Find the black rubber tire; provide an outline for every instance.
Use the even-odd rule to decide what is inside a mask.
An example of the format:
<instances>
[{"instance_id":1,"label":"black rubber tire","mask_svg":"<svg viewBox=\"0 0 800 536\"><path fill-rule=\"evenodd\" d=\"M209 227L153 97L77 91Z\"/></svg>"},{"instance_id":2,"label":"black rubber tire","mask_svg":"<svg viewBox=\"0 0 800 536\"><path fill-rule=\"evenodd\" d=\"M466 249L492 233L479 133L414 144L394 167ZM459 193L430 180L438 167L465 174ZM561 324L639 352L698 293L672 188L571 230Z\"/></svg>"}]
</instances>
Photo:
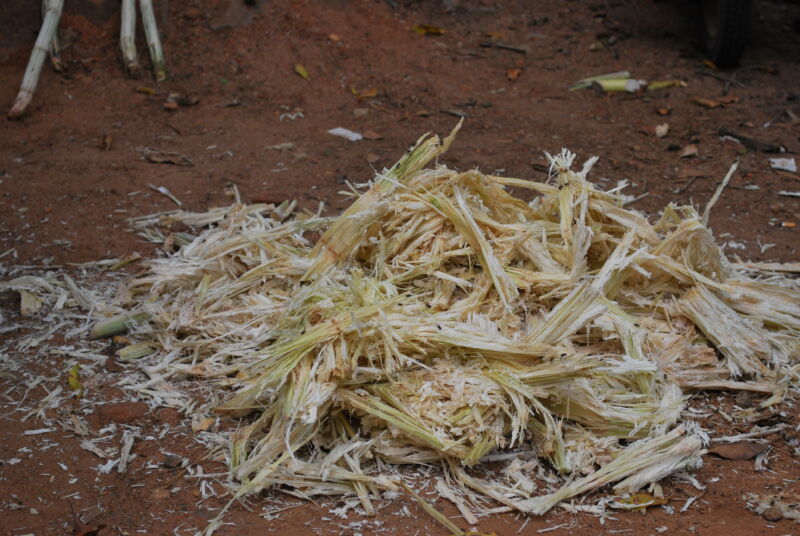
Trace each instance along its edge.
<instances>
[{"instance_id":1,"label":"black rubber tire","mask_svg":"<svg viewBox=\"0 0 800 536\"><path fill-rule=\"evenodd\" d=\"M752 9L752 0L703 0L704 38L707 52L711 60L721 67L729 67L737 65L743 53L747 43Z\"/></svg>"}]
</instances>

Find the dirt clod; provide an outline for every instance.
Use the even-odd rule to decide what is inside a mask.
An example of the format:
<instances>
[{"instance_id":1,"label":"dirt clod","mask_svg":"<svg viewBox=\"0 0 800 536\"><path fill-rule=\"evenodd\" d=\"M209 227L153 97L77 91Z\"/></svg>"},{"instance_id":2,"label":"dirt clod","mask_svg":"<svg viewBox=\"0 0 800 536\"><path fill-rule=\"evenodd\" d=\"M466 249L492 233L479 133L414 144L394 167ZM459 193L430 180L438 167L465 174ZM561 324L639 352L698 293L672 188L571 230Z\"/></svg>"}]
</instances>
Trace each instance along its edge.
<instances>
[{"instance_id":1,"label":"dirt clod","mask_svg":"<svg viewBox=\"0 0 800 536\"><path fill-rule=\"evenodd\" d=\"M780 521L783 517L783 512L780 508L776 507L771 507L763 511L762 516L768 521L775 522Z\"/></svg>"},{"instance_id":2,"label":"dirt clod","mask_svg":"<svg viewBox=\"0 0 800 536\"><path fill-rule=\"evenodd\" d=\"M134 422L141 418L147 413L149 409L148 405L143 402L121 402L102 405L98 408L97 413L102 424L107 424L111 422L119 424L125 424Z\"/></svg>"}]
</instances>

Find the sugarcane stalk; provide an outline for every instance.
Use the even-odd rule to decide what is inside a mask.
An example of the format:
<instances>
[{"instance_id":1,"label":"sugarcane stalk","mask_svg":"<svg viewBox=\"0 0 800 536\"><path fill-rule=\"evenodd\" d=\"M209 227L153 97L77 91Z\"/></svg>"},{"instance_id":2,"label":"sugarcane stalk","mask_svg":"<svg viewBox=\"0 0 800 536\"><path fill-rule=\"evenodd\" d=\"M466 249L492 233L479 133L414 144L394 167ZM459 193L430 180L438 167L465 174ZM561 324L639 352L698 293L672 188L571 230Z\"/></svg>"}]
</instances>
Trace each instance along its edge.
<instances>
[{"instance_id":1,"label":"sugarcane stalk","mask_svg":"<svg viewBox=\"0 0 800 536\"><path fill-rule=\"evenodd\" d=\"M37 86L43 64L53 41L63 8L63 0L49 0L44 16L44 20L29 60L19 92L8 114L9 118L17 118L23 115L31 101Z\"/></svg>"},{"instance_id":2,"label":"sugarcane stalk","mask_svg":"<svg viewBox=\"0 0 800 536\"><path fill-rule=\"evenodd\" d=\"M152 0L140 0L140 6L143 24L153 67L156 81L163 81L166 77L166 68L155 16L153 9Z\"/></svg>"},{"instance_id":3,"label":"sugarcane stalk","mask_svg":"<svg viewBox=\"0 0 800 536\"><path fill-rule=\"evenodd\" d=\"M98 323L91 329L90 338L92 340L109 337L115 335L127 332L132 325L138 323L148 320L151 317L149 313L140 312L140 313L118 315L110 319Z\"/></svg>"},{"instance_id":4,"label":"sugarcane stalk","mask_svg":"<svg viewBox=\"0 0 800 536\"><path fill-rule=\"evenodd\" d=\"M125 66L130 75L134 75L139 72L140 66L138 61L135 41L136 17L135 0L122 0L121 11L120 42L120 46Z\"/></svg>"},{"instance_id":5,"label":"sugarcane stalk","mask_svg":"<svg viewBox=\"0 0 800 536\"><path fill-rule=\"evenodd\" d=\"M63 72L63 65L61 59L61 50L58 29L57 27L51 42L50 55L51 64L57 72ZM48 5L53 1L51 0L42 0L42 14L43 20L46 15Z\"/></svg>"}]
</instances>

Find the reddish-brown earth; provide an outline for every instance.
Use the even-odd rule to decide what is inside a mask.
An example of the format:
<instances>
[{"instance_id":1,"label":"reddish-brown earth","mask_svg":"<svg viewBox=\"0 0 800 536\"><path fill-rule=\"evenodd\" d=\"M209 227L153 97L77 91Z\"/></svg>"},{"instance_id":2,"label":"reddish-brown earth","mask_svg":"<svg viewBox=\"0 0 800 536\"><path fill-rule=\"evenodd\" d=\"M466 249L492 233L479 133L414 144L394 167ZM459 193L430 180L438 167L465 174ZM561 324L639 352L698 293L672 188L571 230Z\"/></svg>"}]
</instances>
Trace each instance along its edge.
<instances>
[{"instance_id":1,"label":"reddish-brown earth","mask_svg":"<svg viewBox=\"0 0 800 536\"><path fill-rule=\"evenodd\" d=\"M67 0L62 26L67 72L60 76L46 65L34 103L22 121L0 121L0 258L5 271L24 265L63 266L138 253L154 255L153 248L128 230L127 218L175 207L147 185L166 186L192 211L230 203L225 191L235 185L246 200L277 201L294 198L311 210L324 200L328 213L337 213L349 202L337 192L371 177L374 169L390 164L425 131L447 132L457 119L442 109L468 113L461 135L443 162L459 169L473 168L525 178L543 179L544 152L568 147L582 158L602 156L592 179L604 185L629 178L635 207L652 214L671 201L704 205L733 161L740 158L739 170L712 214L710 224L731 254L755 260L798 260L800 199L777 195L780 190L800 191L799 175L770 169L767 155L718 136L720 127L796 151L800 149L800 35L798 2L763 0L755 8L751 43L738 70L716 71L704 64L698 33L699 6L686 1L434 1L320 0L259 1L251 8L239 0L156 0L170 76L158 85L147 74L132 80L123 74L117 46L118 2L109 0ZM207 473L224 472L222 463L207 460L189 425L172 412L136 404L115 384L126 371L111 359L85 385L97 407L75 401L48 412L50 418L83 411L92 432L117 423L111 442L118 445L124 425L137 427L152 439L137 441L126 473L98 474L102 460L79 446L80 438L55 424L52 432L25 436L22 431L49 428L35 417L22 421L21 407L32 407L57 385L67 388L62 355L12 352L11 342L27 333L22 328L2 334L2 347L24 366L11 377L0 376L0 535L73 534L72 508L90 525L104 525L99 534L194 534L226 500L212 497L199 504L203 491L180 467L184 457ZM531 520L509 514L482 518L479 529L504 536L561 526L548 534L659 534L727 534L731 536L796 534L799 526L790 521L770 522L746 509L743 493L800 495L796 407L781 406L775 419L791 424L788 432L773 436L769 469L756 473L752 461L730 461L708 456L696 477L708 487L703 493L684 483L668 481L663 485L674 514L657 507L642 513L614 513L606 520L558 511ZM329 512L336 500L311 505L270 493L233 506L218 534L445 534L415 503L387 502L376 518L339 518ZM6 0L0 6L0 104L12 103L40 22L38 1ZM683 79L687 86L639 94L601 94L593 90L567 92L568 85L583 77L626 69L639 79ZM751 425L726 419L734 396L700 395L692 404L714 412L703 424L726 433L747 432ZM692 97L720 98L726 83L715 77L736 77L730 91L739 101L710 110L693 102ZM188 156L191 167L150 163L143 155L150 149ZM355 143L325 133L338 126L376 135ZM172 91L200 100L196 105L169 110L163 107ZM419 36L411 28L420 22L446 28L444 36ZM479 45L492 39L527 47L527 54ZM3 301L0 325L18 321L15 302ZM464 527L450 503L438 501L435 505ZM19 378L49 377L28 392ZM695 143L698 155L681 159L681 148ZM269 521L264 512L297 504ZM653 128L668 122L669 134L658 139ZM684 513L678 512L689 497L700 496ZM147 67L146 47L139 35L140 56ZM295 73L298 62L308 70L308 80ZM593 42L614 42L591 52ZM269 148L282 143L294 144L289 150ZM411 517L396 515L405 504Z\"/></svg>"}]
</instances>

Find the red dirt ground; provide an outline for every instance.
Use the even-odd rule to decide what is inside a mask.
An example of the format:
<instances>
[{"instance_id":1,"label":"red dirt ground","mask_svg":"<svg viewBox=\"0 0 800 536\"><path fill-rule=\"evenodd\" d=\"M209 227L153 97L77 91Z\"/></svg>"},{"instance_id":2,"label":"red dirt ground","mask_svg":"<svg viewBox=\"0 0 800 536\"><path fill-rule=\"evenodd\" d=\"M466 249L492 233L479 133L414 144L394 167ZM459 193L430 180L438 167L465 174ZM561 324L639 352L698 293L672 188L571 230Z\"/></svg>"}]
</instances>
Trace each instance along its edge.
<instances>
[{"instance_id":1,"label":"red dirt ground","mask_svg":"<svg viewBox=\"0 0 800 536\"><path fill-rule=\"evenodd\" d=\"M170 76L158 85L147 75L132 80L123 74L117 46L118 2L109 0L67 0L62 26L67 72L60 76L46 65L34 102L22 121L0 121L0 260L6 267L78 263L154 250L127 229L127 218L173 208L172 202L147 186L166 186L192 211L230 203L225 191L234 184L248 201L280 201L293 198L312 210L323 200L330 214L349 204L338 191L371 178L374 169L391 164L422 132L448 132L457 119L441 110L468 113L461 135L443 161L450 166L543 180L544 151L574 150L581 159L600 154L593 181L630 179L629 194L644 197L633 206L652 214L671 201L705 204L732 162L739 157L740 169L711 215L711 226L732 255L754 260L798 261L800 199L778 195L779 190L800 191L799 175L770 169L767 155L718 136L720 127L794 151L800 150L800 33L800 5L796 2L766 0L756 3L751 44L739 70L717 71L704 64L698 33L699 8L694 1L474 0L429 1L325 0L258 1L253 8L238 0L190 0L156 1ZM156 436L168 423L174 430L159 440L137 442L127 474L97 475L98 458L79 447L79 437L63 431L24 436L21 432L43 427L35 418L22 423L16 409L25 390L13 380L0 378L0 535L73 534L71 507L89 523L106 525L99 534L191 534L225 503L213 497L197 507L200 490L163 452L172 452L211 473L225 469L220 463L201 460L205 449L193 441L191 428L170 410L87 416L93 430L125 419ZM598 518L555 511L540 519L501 515L481 519L480 530L504 536L552 528L550 535L612 533L709 535L796 534L799 526L787 520L771 523L746 509L742 493L783 493L800 498L796 431L773 436L770 469L755 473L752 464L709 457L696 476L709 487L703 494L685 483L664 483L675 515L657 507L641 513L615 513L601 525ZM416 504L395 502L358 527L329 513L330 504L303 504L270 521L261 516L279 495L267 495L233 507L220 534L445 534ZM38 2L8 0L0 4L0 104L12 103L40 23ZM645 80L682 79L688 86L638 94L607 95L591 90L568 92L566 87L584 77L624 69ZM735 398L713 394L696 401L719 410L705 424L730 433L748 432L749 426L724 419ZM106 401L127 399L114 384L121 370L111 359L93 382L94 395ZM60 356L29 359L30 372L53 376L62 383ZM190 158L191 167L150 163L143 155L149 150L174 152ZM711 110L694 103L692 97L721 98L729 77L735 102ZM379 137L354 143L325 133L339 126ZM167 111L163 105L172 91L200 100L196 105ZM420 22L445 28L443 36L420 36L411 29ZM527 54L479 45L492 40L527 47ZM777 418L798 427L797 409L784 406ZM440 500L436 506L464 526L451 504ZM4 302L5 321L15 321L15 303ZM658 139L653 128L668 122L669 134ZM681 159L681 150L693 143L698 155ZM701 495L685 513L677 513L688 497ZM1 344L25 334L18 330L1 336ZM34 401L47 393L38 386L27 395ZM294 73L298 62L308 70L308 80ZM148 65L143 38L139 36L140 58ZM395 515L405 503L412 517ZM269 148L291 142L289 151Z\"/></svg>"}]
</instances>

